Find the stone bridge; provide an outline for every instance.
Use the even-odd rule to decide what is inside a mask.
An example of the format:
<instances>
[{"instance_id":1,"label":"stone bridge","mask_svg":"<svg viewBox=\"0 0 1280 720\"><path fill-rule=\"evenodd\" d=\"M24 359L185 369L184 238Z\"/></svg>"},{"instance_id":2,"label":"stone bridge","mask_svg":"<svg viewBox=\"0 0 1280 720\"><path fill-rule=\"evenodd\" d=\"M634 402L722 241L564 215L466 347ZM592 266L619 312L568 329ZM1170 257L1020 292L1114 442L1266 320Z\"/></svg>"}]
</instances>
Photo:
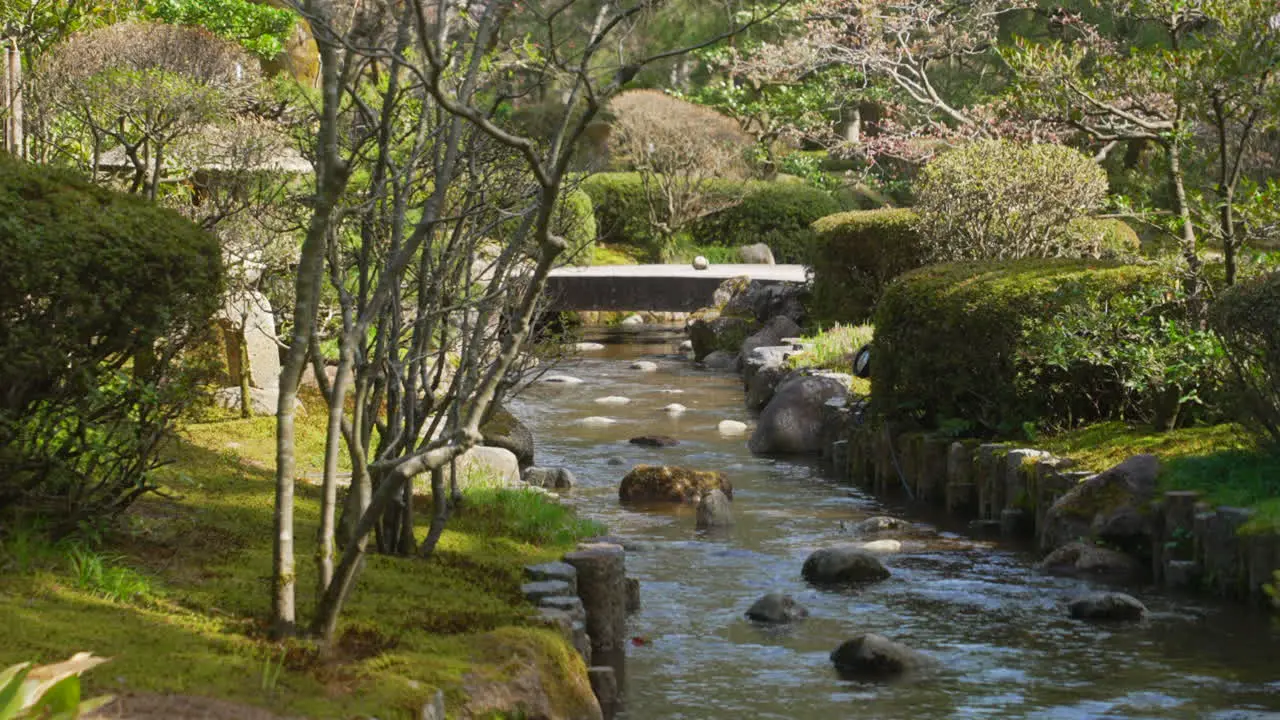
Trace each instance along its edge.
<instances>
[{"instance_id":1,"label":"stone bridge","mask_svg":"<svg viewBox=\"0 0 1280 720\"><path fill-rule=\"evenodd\" d=\"M801 283L805 281L805 268L801 265L719 264L698 271L689 265L663 264L659 265L628 265L562 268L553 271L548 278L547 287L550 311L632 311L687 312L711 305L714 292L725 279L742 276L766 283Z\"/></svg>"}]
</instances>

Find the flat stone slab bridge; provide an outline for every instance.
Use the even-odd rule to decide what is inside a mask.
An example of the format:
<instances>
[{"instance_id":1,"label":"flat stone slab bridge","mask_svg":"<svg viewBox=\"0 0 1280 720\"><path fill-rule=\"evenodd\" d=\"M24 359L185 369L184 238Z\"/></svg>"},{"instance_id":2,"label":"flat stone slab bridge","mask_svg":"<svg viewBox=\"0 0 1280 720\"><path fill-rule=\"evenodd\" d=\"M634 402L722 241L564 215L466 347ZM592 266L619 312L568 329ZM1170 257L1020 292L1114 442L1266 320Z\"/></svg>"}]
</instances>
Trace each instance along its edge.
<instances>
[{"instance_id":1,"label":"flat stone slab bridge","mask_svg":"<svg viewBox=\"0 0 1280 720\"><path fill-rule=\"evenodd\" d=\"M805 267L801 265L717 264L700 271L687 264L656 264L652 265L625 265L559 268L551 272L547 281L550 311L632 311L689 312L711 305L715 290L727 279L743 276L765 283L803 283L806 279Z\"/></svg>"}]
</instances>

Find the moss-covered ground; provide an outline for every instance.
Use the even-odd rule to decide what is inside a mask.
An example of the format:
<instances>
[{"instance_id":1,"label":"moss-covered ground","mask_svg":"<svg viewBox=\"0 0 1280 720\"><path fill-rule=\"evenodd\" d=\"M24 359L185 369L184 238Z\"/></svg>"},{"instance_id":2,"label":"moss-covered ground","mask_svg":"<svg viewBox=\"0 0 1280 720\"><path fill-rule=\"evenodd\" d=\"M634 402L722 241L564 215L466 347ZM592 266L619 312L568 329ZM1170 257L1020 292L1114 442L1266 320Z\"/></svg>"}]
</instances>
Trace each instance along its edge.
<instances>
[{"instance_id":1,"label":"moss-covered ground","mask_svg":"<svg viewBox=\"0 0 1280 720\"><path fill-rule=\"evenodd\" d=\"M1086 470L1101 471L1135 454L1151 453L1161 458L1163 466L1160 482L1165 490L1197 490L1211 504L1253 508L1256 515L1247 528L1256 531L1280 528L1280 453L1238 425L1214 425L1158 432L1146 427L1134 427L1119 423L1103 423L1039 440L1034 444L1057 455L1076 459Z\"/></svg>"},{"instance_id":2,"label":"moss-covered ground","mask_svg":"<svg viewBox=\"0 0 1280 720\"><path fill-rule=\"evenodd\" d=\"M264 634L269 602L273 514L274 418L256 418L188 425L167 451L172 463L159 472L166 497L148 496L129 511L120 526L91 541L80 539L50 545L33 531L11 531L0 551L0 616L3 620L0 667L23 661L54 662L84 649L112 660L85 677L89 693L177 693L215 697L308 717L414 717L435 688L444 689L451 708L463 700L463 677L494 678L512 672L508 660L515 654L582 663L553 632L534 627L532 610L518 592L523 565L557 558L578 538L601 532L601 528L530 492L476 491L455 516L430 561L371 555L347 608L335 648L323 656L305 639L274 644ZM299 617L309 618L315 592L314 539L318 523L319 488L304 483L299 488L296 515ZM317 475L323 451L323 411L314 406L299 423L299 473ZM425 535L427 513L422 511L419 538Z\"/></svg>"}]
</instances>

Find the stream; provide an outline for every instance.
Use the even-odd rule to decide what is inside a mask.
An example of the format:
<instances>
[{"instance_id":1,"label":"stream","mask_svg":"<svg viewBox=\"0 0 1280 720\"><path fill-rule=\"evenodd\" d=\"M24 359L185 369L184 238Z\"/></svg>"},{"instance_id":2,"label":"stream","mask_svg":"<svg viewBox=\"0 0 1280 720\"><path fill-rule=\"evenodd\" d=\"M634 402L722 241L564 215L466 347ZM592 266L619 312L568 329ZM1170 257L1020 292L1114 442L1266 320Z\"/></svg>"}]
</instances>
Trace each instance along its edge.
<instances>
[{"instance_id":1,"label":"stream","mask_svg":"<svg viewBox=\"0 0 1280 720\"><path fill-rule=\"evenodd\" d=\"M536 384L510 405L537 438L537 465L569 467L579 484L564 496L581 514L604 522L612 533L644 546L627 554L628 575L641 580L642 609L629 620L623 709L617 717L629 720L895 718L1145 718L1280 719L1280 624L1248 606L1133 587L1124 589L1145 602L1152 616L1142 625L1096 625L1070 619L1064 605L1070 596L1102 585L1039 574L1029 548L971 538L962 526L887 504L826 477L816 460L755 458L746 448L746 437L722 437L715 428L722 418L751 422L737 374L700 370L673 349L683 336L676 329L651 328L594 330L607 349L587 353L556 368L586 381L578 385ZM619 506L616 487L629 468L646 462L725 471L734 485L734 527L713 535L697 532L692 507L635 513ZM801 565L812 550L856 539L841 527L878 513L904 517L918 524L899 552L884 559L894 576L884 582L842 592L810 588L800 578ZM872 684L840 680L827 657L842 641L862 632L876 632L938 659L941 670L916 681ZM770 591L788 592L810 611L809 619L781 629L756 626L742 616L753 600ZM631 446L629 437L654 434L674 436L681 445L667 448ZM607 416L619 422L601 428L578 423L587 416ZM656 373L627 368L636 358L657 362ZM603 405L594 401L602 396L627 396L629 405ZM673 401L689 408L673 418L659 409Z\"/></svg>"}]
</instances>

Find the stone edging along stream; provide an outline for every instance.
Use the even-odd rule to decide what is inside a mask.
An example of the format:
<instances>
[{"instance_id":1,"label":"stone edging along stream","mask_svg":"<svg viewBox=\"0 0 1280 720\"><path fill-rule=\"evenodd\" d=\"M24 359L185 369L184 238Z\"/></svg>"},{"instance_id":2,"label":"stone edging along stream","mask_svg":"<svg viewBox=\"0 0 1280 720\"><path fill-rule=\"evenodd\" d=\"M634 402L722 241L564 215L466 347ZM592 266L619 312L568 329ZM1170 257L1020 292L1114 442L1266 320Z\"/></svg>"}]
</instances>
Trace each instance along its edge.
<instances>
[{"instance_id":1,"label":"stone edging along stream","mask_svg":"<svg viewBox=\"0 0 1280 720\"><path fill-rule=\"evenodd\" d=\"M1152 456L1136 456L1100 474L1073 470L1074 461L1036 449L915 433L892 434L888 427L866 422L859 406L837 396L810 410L820 416L819 451L840 479L882 497L905 498L940 509L984 533L1035 542L1051 565L1069 551L1067 561L1047 569L1085 576L1115 570L1117 557L1158 584L1174 589L1198 591L1263 605L1271 601L1263 586L1276 580L1272 574L1280 569L1280 532L1239 533L1252 516L1251 509L1209 506L1196 491L1156 492L1158 460ZM730 287L725 283L726 309L736 303L753 308L759 333L732 344L743 350L732 362L719 362L704 350L730 334L717 327L737 318L725 317L715 308L696 312L688 328L697 361L706 354L708 366L742 372L748 405L765 413L775 391L790 376L803 372L786 370L786 357L800 348L776 335L766 338L775 318L768 310L795 305L772 297L763 302L737 299L752 294L751 286ZM1103 540L1128 554L1132 560L1098 546Z\"/></svg>"}]
</instances>

